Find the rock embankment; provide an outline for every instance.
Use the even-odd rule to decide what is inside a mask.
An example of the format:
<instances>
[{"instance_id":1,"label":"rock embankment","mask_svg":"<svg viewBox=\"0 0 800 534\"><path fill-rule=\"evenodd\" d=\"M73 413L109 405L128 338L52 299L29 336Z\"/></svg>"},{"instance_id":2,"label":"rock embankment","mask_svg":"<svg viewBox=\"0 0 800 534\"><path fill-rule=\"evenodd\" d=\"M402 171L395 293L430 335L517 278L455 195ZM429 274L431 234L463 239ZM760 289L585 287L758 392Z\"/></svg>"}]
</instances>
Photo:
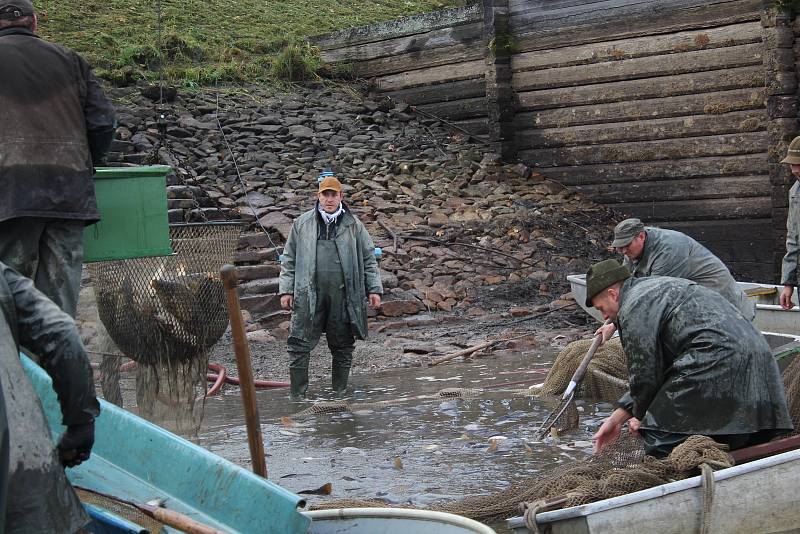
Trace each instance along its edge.
<instances>
[{"instance_id":1,"label":"rock embankment","mask_svg":"<svg viewBox=\"0 0 800 534\"><path fill-rule=\"evenodd\" d=\"M250 223L236 254L244 307L253 315L254 328L285 329L286 312L280 311L277 298L278 254L295 217L313 206L319 170L330 167L345 184L348 205L365 223L382 253L380 263L387 292L378 318L411 315L427 309L476 316L502 310L519 316L562 299L568 288L563 277L569 272L583 272L592 261L606 256L615 214L568 190L522 164L504 164L484 144L433 119L417 115L411 107L386 100L373 101L347 89L303 88L279 94L255 87L247 90L203 91L183 94L163 109L166 121L157 122L154 104L138 93L115 91L121 123L110 159L112 165L162 163L173 167L168 188L169 215L172 222L243 219Z\"/></svg>"}]
</instances>

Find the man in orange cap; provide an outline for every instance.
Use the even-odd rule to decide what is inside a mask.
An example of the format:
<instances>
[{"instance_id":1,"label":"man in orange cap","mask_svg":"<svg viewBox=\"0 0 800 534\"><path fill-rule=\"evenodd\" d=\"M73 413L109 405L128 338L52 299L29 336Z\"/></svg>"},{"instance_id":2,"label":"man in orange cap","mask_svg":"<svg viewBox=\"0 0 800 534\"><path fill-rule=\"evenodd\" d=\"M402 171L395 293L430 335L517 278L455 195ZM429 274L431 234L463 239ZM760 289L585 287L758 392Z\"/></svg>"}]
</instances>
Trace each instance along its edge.
<instances>
[{"instance_id":1,"label":"man in orange cap","mask_svg":"<svg viewBox=\"0 0 800 534\"><path fill-rule=\"evenodd\" d=\"M282 308L293 310L290 336L287 343L290 360L291 397L296 399L304 397L308 388L308 369L310 352L315 348L323 331L332 354L332 388L337 395L345 395L352 360L355 338L364 339L368 334L366 302L373 308L380 307L383 290L378 267L374 254L374 243L363 224L349 209L343 201L342 183L329 171L323 171L319 179L318 196L316 206L296 219L284 248L279 285Z\"/></svg>"}]
</instances>

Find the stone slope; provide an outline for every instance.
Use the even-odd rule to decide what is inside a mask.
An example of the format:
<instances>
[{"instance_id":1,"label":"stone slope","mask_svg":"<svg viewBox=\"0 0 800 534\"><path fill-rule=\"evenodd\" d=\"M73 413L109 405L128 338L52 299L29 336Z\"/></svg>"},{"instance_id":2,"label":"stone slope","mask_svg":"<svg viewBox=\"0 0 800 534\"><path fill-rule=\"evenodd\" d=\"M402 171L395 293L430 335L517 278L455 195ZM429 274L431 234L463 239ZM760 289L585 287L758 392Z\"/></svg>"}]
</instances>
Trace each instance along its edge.
<instances>
[{"instance_id":1,"label":"stone slope","mask_svg":"<svg viewBox=\"0 0 800 534\"><path fill-rule=\"evenodd\" d=\"M607 246L615 220L615 214L548 180L522 164L503 164L485 145L433 119L419 116L409 106L384 100L373 101L348 88L315 87L279 94L258 88L182 94L166 108L166 128L162 145L153 103L135 92L116 90L121 126L110 159L111 165L163 163L175 168L168 189L171 222L244 218L250 224L235 257L242 280L243 306L270 327L287 319L277 300L278 254L295 217L313 206L318 172L323 168L332 168L345 185L348 205L364 221L383 254L380 261L387 293L380 317L400 316L430 309L477 315L511 307L527 309L556 301L569 290L563 277L570 272L584 272L591 262L608 256Z\"/></svg>"}]
</instances>

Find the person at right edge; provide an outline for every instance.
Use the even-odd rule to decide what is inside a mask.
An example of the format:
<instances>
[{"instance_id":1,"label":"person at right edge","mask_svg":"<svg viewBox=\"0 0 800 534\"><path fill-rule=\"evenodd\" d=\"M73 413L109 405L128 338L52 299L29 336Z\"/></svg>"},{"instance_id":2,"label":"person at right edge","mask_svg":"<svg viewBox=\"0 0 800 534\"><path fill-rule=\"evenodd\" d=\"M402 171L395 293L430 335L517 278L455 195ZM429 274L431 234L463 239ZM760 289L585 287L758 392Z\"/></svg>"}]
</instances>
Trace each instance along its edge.
<instances>
[{"instance_id":1,"label":"person at right edge","mask_svg":"<svg viewBox=\"0 0 800 534\"><path fill-rule=\"evenodd\" d=\"M799 283L798 261L800 256L800 181L796 181L790 189L787 221L786 252L782 262L781 281L784 287L780 295L780 305L787 310L794 308L792 300L795 288ZM787 155L781 162L789 165L793 175L800 180L800 136L793 139L788 148Z\"/></svg>"},{"instance_id":2,"label":"person at right edge","mask_svg":"<svg viewBox=\"0 0 800 534\"><path fill-rule=\"evenodd\" d=\"M610 259L592 265L587 274L587 306L593 306L616 323L627 360L629 390L618 400L618 407L603 423L594 437L596 453L615 440L627 421L629 430L642 436L646 453L659 458L664 457L691 435L707 436L733 450L762 443L793 429L780 372L765 338L734 306L717 292L685 279L659 276L636 278L615 260Z\"/></svg>"},{"instance_id":3,"label":"person at right edge","mask_svg":"<svg viewBox=\"0 0 800 534\"><path fill-rule=\"evenodd\" d=\"M90 520L65 474L64 467L73 467L89 459L94 442L94 421L101 409L96 398L91 367L74 321L53 302L34 286L32 281L0 261L0 383L7 424L0 446L0 467L4 462L7 469L0 471L0 505L6 497L4 528L5 534L54 533L72 534L83 528ZM40 355L40 364L50 377L61 408L62 422L67 428L54 448L48 424L39 399L22 365L19 354L20 345Z\"/></svg>"}]
</instances>

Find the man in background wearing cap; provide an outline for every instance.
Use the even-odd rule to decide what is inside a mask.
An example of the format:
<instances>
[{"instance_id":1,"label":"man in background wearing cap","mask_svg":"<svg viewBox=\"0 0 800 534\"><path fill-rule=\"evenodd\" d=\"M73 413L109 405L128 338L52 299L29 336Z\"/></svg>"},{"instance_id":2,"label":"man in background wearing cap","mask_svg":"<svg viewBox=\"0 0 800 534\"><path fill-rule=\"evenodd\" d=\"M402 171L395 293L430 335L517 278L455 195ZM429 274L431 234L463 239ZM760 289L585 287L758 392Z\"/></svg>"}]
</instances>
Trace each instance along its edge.
<instances>
[{"instance_id":1,"label":"man in background wearing cap","mask_svg":"<svg viewBox=\"0 0 800 534\"><path fill-rule=\"evenodd\" d=\"M794 307L792 300L794 289L798 284L798 260L800 253L800 182L795 182L789 192L789 204L787 220L786 251L782 264L781 283L785 286L780 296L780 303L783 308L788 310ZM800 180L800 135L791 142L786 156L780 163L789 164L793 175Z\"/></svg>"},{"instance_id":2,"label":"man in background wearing cap","mask_svg":"<svg viewBox=\"0 0 800 534\"><path fill-rule=\"evenodd\" d=\"M98 165L110 147L116 124L113 109L87 63L73 51L36 37L37 18L30 0L0 0L0 151L0 182L4 187L0 199L0 259L34 281L37 287L71 316L75 316L82 267L84 226L99 219L94 192L93 165Z\"/></svg>"},{"instance_id":3,"label":"man in background wearing cap","mask_svg":"<svg viewBox=\"0 0 800 534\"><path fill-rule=\"evenodd\" d=\"M639 218L630 218L619 223L615 228L612 246L624 256L623 263L634 277L659 276L666 276L686 279L716 291L737 308L747 320L752 321L755 315L755 303L744 294L723 262L706 248L692 238L680 232L652 227L645 227ZM615 329L613 324L601 328L604 341L611 337Z\"/></svg>"},{"instance_id":4,"label":"man in background wearing cap","mask_svg":"<svg viewBox=\"0 0 800 534\"><path fill-rule=\"evenodd\" d=\"M662 458L691 435L706 435L735 449L764 442L792 428L780 372L765 339L742 314L718 293L689 280L669 277L633 278L626 267L611 259L594 264L587 273L587 306L593 306L617 324L627 360L630 390L619 400L618 407L595 434L595 450L599 451L618 436L623 423L629 422L629 429L642 435L647 454Z\"/></svg>"},{"instance_id":5,"label":"man in background wearing cap","mask_svg":"<svg viewBox=\"0 0 800 534\"><path fill-rule=\"evenodd\" d=\"M290 360L291 396L296 399L304 397L308 388L308 370L310 354L324 331L332 356L332 388L337 395L345 395L356 337L363 340L368 334L366 300L373 309L380 307L383 290L374 250L374 243L363 224L344 203L341 183L331 172L324 172L320 177L316 207L295 219L284 249L279 284L282 308L293 309L290 336L287 343Z\"/></svg>"}]
</instances>

